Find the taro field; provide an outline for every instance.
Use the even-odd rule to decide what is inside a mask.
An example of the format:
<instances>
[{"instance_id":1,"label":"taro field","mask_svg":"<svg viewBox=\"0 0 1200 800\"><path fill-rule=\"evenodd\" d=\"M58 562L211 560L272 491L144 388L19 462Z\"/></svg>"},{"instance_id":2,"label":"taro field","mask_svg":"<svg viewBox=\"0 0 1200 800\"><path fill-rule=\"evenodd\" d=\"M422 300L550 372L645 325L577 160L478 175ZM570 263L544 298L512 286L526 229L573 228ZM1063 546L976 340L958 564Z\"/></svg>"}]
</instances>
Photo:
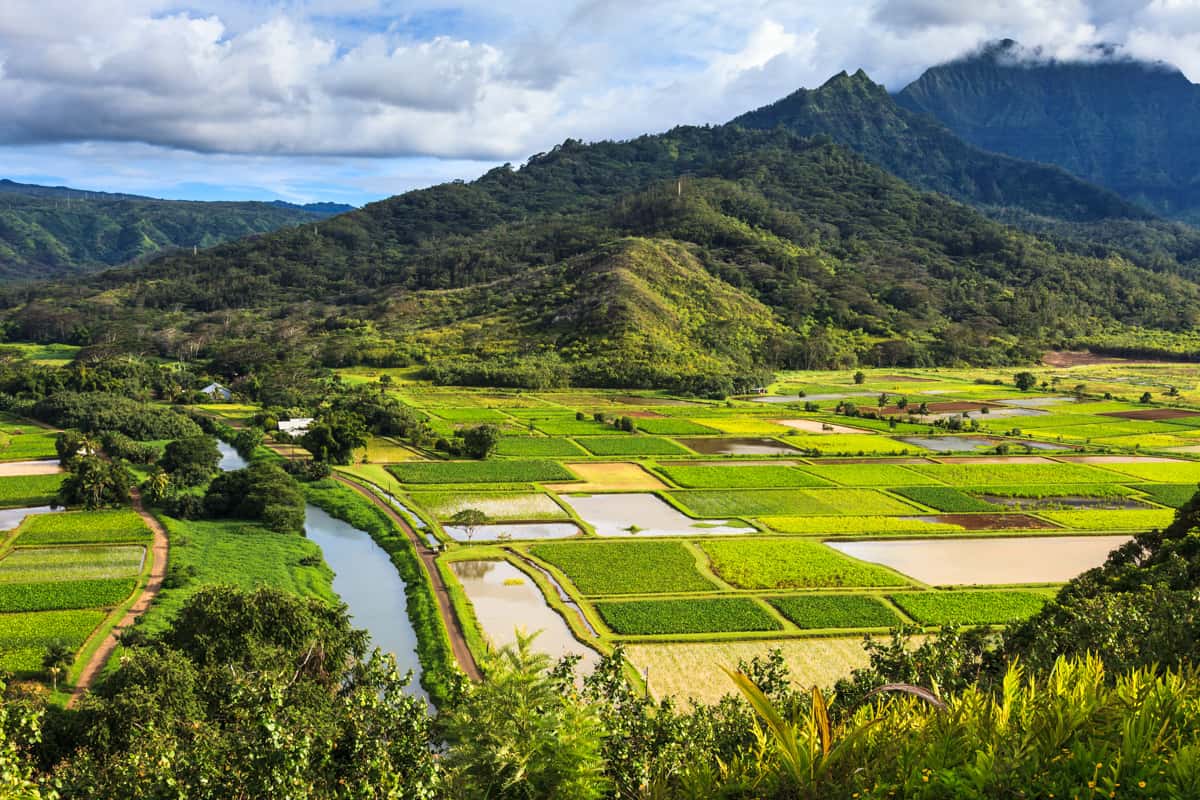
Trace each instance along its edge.
<instances>
[{"instance_id":1,"label":"taro field","mask_svg":"<svg viewBox=\"0 0 1200 800\"><path fill-rule=\"evenodd\" d=\"M445 575L451 561L505 560L522 572L583 645L604 653L619 643L654 695L689 690L709 698L724 679L718 668L778 646L804 681L821 682L862 662L859 638L904 624L931 631L942 627L1007 625L1036 614L1061 583L1103 560L1109 549L1140 532L1167 526L1200 485L1200 365L1109 363L1067 360L1032 369L1036 384L1022 392L1008 370L873 369L782 374L762 393L717 401L645 391L472 389L432 386L401 377L385 388L446 438L478 425L494 425L501 436L493 454L482 460L448 456L445 447L407 448L393 459L381 448L370 461L341 469L365 485L380 489L427 525L423 533L440 548ZM452 598L460 618L473 625L473 598L456 589ZM374 380L370 369L355 368L354 380ZM472 646L486 646L478 628ZM476 534L464 537L463 519Z\"/></svg>"}]
</instances>

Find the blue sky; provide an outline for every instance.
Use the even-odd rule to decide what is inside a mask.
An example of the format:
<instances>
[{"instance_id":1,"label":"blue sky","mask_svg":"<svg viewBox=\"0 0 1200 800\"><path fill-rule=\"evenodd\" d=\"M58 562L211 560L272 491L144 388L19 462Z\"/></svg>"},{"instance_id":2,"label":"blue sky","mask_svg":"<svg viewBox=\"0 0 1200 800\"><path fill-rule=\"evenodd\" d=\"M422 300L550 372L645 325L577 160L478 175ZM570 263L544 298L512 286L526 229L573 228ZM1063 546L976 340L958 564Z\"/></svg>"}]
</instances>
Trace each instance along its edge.
<instances>
[{"instance_id":1,"label":"blue sky","mask_svg":"<svg viewBox=\"0 0 1200 800\"><path fill-rule=\"evenodd\" d=\"M217 0L182 4L168 0L3 0L0 14L0 178L190 199L270 199L363 203L436 182L476 176L497 163L519 163L569 137L591 140L659 131L681 123L718 123L838 72L861 68L895 91L926 67L968 52L987 40L1010 37L1057 57L1079 56L1097 42L1115 43L1125 55L1174 62L1195 80L1200 74L1200 3L1195 0L996 0L980 5L956 0L806 0L516 1L448 0Z\"/></svg>"}]
</instances>

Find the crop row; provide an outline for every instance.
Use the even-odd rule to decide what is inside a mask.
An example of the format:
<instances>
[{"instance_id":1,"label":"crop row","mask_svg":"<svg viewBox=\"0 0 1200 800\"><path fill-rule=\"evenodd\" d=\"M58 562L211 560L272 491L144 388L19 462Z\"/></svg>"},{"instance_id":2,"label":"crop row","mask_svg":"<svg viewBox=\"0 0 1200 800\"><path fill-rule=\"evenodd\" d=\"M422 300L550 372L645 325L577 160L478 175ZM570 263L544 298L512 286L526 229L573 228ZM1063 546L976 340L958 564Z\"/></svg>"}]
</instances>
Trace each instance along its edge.
<instances>
[{"instance_id":1,"label":"crop row","mask_svg":"<svg viewBox=\"0 0 1200 800\"><path fill-rule=\"evenodd\" d=\"M915 517L834 515L830 516L765 516L758 519L772 530L782 533L824 535L839 535L873 533L914 533L921 534L958 532L965 529L959 524L930 521Z\"/></svg>"},{"instance_id":2,"label":"crop row","mask_svg":"<svg viewBox=\"0 0 1200 800\"><path fill-rule=\"evenodd\" d=\"M802 487L829 486L828 482L792 467L780 465L744 465L732 464L721 466L697 466L675 465L660 470L672 481L682 487L699 489L716 488L729 488Z\"/></svg>"},{"instance_id":3,"label":"crop row","mask_svg":"<svg viewBox=\"0 0 1200 800\"><path fill-rule=\"evenodd\" d=\"M116 605L128 598L136 584L136 578L117 578L68 581L52 581L33 583L0 583L0 612L21 612L108 607ZM0 642L4 633L0 630Z\"/></svg>"},{"instance_id":4,"label":"crop row","mask_svg":"<svg viewBox=\"0 0 1200 800\"><path fill-rule=\"evenodd\" d=\"M614 601L597 603L596 607L604 621L615 633L625 635L678 634L700 633L764 631L779 630L782 626L773 616L754 600L747 598L724 597L714 598Z\"/></svg>"},{"instance_id":5,"label":"crop row","mask_svg":"<svg viewBox=\"0 0 1200 800\"><path fill-rule=\"evenodd\" d=\"M869 628L890 627L899 624L900 620L896 613L878 598L867 595L825 595L816 594L773 598L769 601L788 619L799 627L804 629L845 628Z\"/></svg>"},{"instance_id":6,"label":"crop row","mask_svg":"<svg viewBox=\"0 0 1200 800\"><path fill-rule=\"evenodd\" d=\"M496 450L497 455L527 457L573 457L586 455L585 451L570 439L541 436L508 436L501 439Z\"/></svg>"},{"instance_id":7,"label":"crop row","mask_svg":"<svg viewBox=\"0 0 1200 800\"><path fill-rule=\"evenodd\" d=\"M1000 506L981 500L955 488L939 486L924 486L922 487L906 487L893 489L896 493L916 502L939 511L957 513L982 512L999 510Z\"/></svg>"},{"instance_id":8,"label":"crop row","mask_svg":"<svg viewBox=\"0 0 1200 800\"><path fill-rule=\"evenodd\" d=\"M120 578L135 575L140 571L146 548L139 546L113 546L109 547L67 547L17 548L0 562L0 583L17 583L75 579Z\"/></svg>"},{"instance_id":9,"label":"crop row","mask_svg":"<svg viewBox=\"0 0 1200 800\"><path fill-rule=\"evenodd\" d=\"M785 541L759 539L706 541L700 546L709 558L714 572L732 585L747 589L897 586L906 584L905 579L888 569L847 557L820 543L806 540Z\"/></svg>"},{"instance_id":10,"label":"crop row","mask_svg":"<svg viewBox=\"0 0 1200 800\"><path fill-rule=\"evenodd\" d=\"M151 538L151 533L137 513L130 510L109 510L105 511L60 513L30 516L25 518L19 529L18 546L64 544L146 542Z\"/></svg>"},{"instance_id":11,"label":"crop row","mask_svg":"<svg viewBox=\"0 0 1200 800\"><path fill-rule=\"evenodd\" d=\"M542 493L462 492L414 492L410 495L414 502L426 509L440 521L448 521L457 513L466 509L475 509L483 512L490 521L537 520L549 520L564 519L569 516L550 496Z\"/></svg>"},{"instance_id":12,"label":"crop row","mask_svg":"<svg viewBox=\"0 0 1200 800\"><path fill-rule=\"evenodd\" d=\"M576 479L565 467L555 461L540 459L523 460L454 461L450 462L415 462L392 465L387 468L400 482L408 484L463 484L486 483L523 483L547 481L568 481Z\"/></svg>"},{"instance_id":13,"label":"crop row","mask_svg":"<svg viewBox=\"0 0 1200 800\"><path fill-rule=\"evenodd\" d=\"M930 625L969 625L1002 624L1025 619L1037 613L1049 598L1049 593L1043 591L1009 590L951 590L943 591L896 593L889 598L916 621Z\"/></svg>"},{"instance_id":14,"label":"crop row","mask_svg":"<svg viewBox=\"0 0 1200 800\"><path fill-rule=\"evenodd\" d=\"M623 436L593 436L580 439L580 444L594 455L607 456L677 455L687 455L688 451L680 445L668 439L643 435L627 435Z\"/></svg>"},{"instance_id":15,"label":"crop row","mask_svg":"<svg viewBox=\"0 0 1200 800\"><path fill-rule=\"evenodd\" d=\"M716 590L715 585L698 571L694 556L683 544L672 542L648 542L615 542L543 543L530 547L531 554L559 567L584 595L671 593Z\"/></svg>"},{"instance_id":16,"label":"crop row","mask_svg":"<svg viewBox=\"0 0 1200 800\"><path fill-rule=\"evenodd\" d=\"M52 474L48 475L36 475L0 477L0 507L20 507L46 505L54 499L64 478L62 474Z\"/></svg>"},{"instance_id":17,"label":"crop row","mask_svg":"<svg viewBox=\"0 0 1200 800\"><path fill-rule=\"evenodd\" d=\"M868 515L900 515L916 513L916 508L873 489L826 489L772 490L705 490L672 492L672 496L699 517L766 516L832 516L845 514Z\"/></svg>"}]
</instances>

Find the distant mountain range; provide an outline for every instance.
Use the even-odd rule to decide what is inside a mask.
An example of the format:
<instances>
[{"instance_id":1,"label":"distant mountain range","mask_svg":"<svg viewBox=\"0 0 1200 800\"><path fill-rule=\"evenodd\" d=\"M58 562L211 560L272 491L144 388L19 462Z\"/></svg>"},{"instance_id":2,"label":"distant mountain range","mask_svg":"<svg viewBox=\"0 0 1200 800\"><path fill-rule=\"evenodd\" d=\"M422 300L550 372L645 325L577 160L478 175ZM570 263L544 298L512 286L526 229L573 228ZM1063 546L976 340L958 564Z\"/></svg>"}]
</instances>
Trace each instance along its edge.
<instances>
[{"instance_id":1,"label":"distant mountain range","mask_svg":"<svg viewBox=\"0 0 1200 800\"><path fill-rule=\"evenodd\" d=\"M1026 50L1010 39L989 45L971 56L932 68L896 95L896 102L907 110L931 115L970 143L984 149L1032 161L1058 165L1082 179L1110 189L1146 209L1167 217L1200 224L1200 88L1175 67L1115 57L1109 50L1098 50L1094 59L1061 62Z\"/></svg>"},{"instance_id":2,"label":"distant mountain range","mask_svg":"<svg viewBox=\"0 0 1200 800\"><path fill-rule=\"evenodd\" d=\"M0 279L16 280L54 277L95 270L139 260L162 251L181 248L206 247L250 235L270 232L291 225L309 223L348 211L354 207L325 203L298 205L281 202L228 202L172 201L132 195L17 183L0 179Z\"/></svg>"}]
</instances>

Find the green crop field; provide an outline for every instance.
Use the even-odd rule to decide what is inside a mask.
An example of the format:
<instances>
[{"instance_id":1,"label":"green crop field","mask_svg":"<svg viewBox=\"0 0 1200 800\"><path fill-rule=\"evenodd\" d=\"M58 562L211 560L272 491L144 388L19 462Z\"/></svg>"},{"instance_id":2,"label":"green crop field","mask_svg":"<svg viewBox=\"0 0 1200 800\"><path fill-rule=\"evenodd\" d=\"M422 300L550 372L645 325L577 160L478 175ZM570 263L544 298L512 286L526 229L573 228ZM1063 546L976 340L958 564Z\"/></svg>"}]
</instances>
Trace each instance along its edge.
<instances>
[{"instance_id":1,"label":"green crop field","mask_svg":"<svg viewBox=\"0 0 1200 800\"><path fill-rule=\"evenodd\" d=\"M129 510L109 510L90 512L72 512L29 516L20 524L18 546L62 544L148 542L153 536L136 512Z\"/></svg>"},{"instance_id":2,"label":"green crop field","mask_svg":"<svg viewBox=\"0 0 1200 800\"><path fill-rule=\"evenodd\" d=\"M1000 464L996 463L964 464L912 464L909 468L953 486L988 486L1036 484L1101 483L1114 483L1113 473L1087 465L1055 462L1042 464Z\"/></svg>"},{"instance_id":3,"label":"green crop field","mask_svg":"<svg viewBox=\"0 0 1200 800\"><path fill-rule=\"evenodd\" d=\"M916 502L942 512L961 513L994 511L1003 507L971 496L955 488L940 486L930 486L926 487L911 487L895 488L894 492Z\"/></svg>"},{"instance_id":4,"label":"green crop field","mask_svg":"<svg viewBox=\"0 0 1200 800\"><path fill-rule=\"evenodd\" d=\"M410 496L415 503L427 510L440 521L448 522L453 515L465 509L475 509L483 512L490 521L541 520L567 519L570 515L548 495L540 493L486 492L413 492Z\"/></svg>"},{"instance_id":5,"label":"green crop field","mask_svg":"<svg viewBox=\"0 0 1200 800\"><path fill-rule=\"evenodd\" d=\"M55 642L62 642L72 649L78 649L106 616L106 612L98 610L67 610L22 613L0 614L0 670L26 674L42 672L42 660L46 647Z\"/></svg>"},{"instance_id":6,"label":"green crop field","mask_svg":"<svg viewBox=\"0 0 1200 800\"><path fill-rule=\"evenodd\" d=\"M1151 497L1153 501L1172 508L1179 508L1187 502L1200 491L1196 484L1149 484L1137 487Z\"/></svg>"},{"instance_id":7,"label":"green crop field","mask_svg":"<svg viewBox=\"0 0 1200 800\"><path fill-rule=\"evenodd\" d=\"M769 420L757 418L750 416L716 416L712 417L702 417L704 424L722 433L730 435L755 436L780 436L790 433L793 429Z\"/></svg>"},{"instance_id":8,"label":"green crop field","mask_svg":"<svg viewBox=\"0 0 1200 800\"><path fill-rule=\"evenodd\" d=\"M732 585L748 589L897 586L906 584L905 579L890 570L847 557L820 543L804 540L785 541L761 540L728 540L704 542L700 546L709 557L714 572Z\"/></svg>"},{"instance_id":9,"label":"green crop field","mask_svg":"<svg viewBox=\"0 0 1200 800\"><path fill-rule=\"evenodd\" d=\"M117 605L129 597L136 586L136 577L66 581L49 581L33 583L0 583L0 613L109 607Z\"/></svg>"},{"instance_id":10,"label":"green crop field","mask_svg":"<svg viewBox=\"0 0 1200 800\"><path fill-rule=\"evenodd\" d=\"M34 428L31 431L14 435L10 433L0 434L0 461L15 461L56 458L57 454L55 447L56 433Z\"/></svg>"},{"instance_id":11,"label":"green crop field","mask_svg":"<svg viewBox=\"0 0 1200 800\"><path fill-rule=\"evenodd\" d=\"M829 486L828 482L789 466L775 465L734 465L724 466L696 466L674 465L662 468L662 472L674 483L687 488L732 488L804 487Z\"/></svg>"},{"instance_id":12,"label":"green crop field","mask_svg":"<svg viewBox=\"0 0 1200 800\"><path fill-rule=\"evenodd\" d=\"M927 450L917 445L896 440L876 434L798 434L793 432L780 438L788 444L805 451L815 451L827 455L891 455L926 454ZM855 424L855 419L847 420L847 424Z\"/></svg>"},{"instance_id":13,"label":"green crop field","mask_svg":"<svg viewBox=\"0 0 1200 800\"><path fill-rule=\"evenodd\" d=\"M1153 528L1163 528L1170 524L1176 513L1169 509L1146 509L1094 510L1039 511L1039 515L1070 528L1098 531L1118 530L1147 531Z\"/></svg>"},{"instance_id":14,"label":"green crop field","mask_svg":"<svg viewBox=\"0 0 1200 800\"><path fill-rule=\"evenodd\" d=\"M1106 469L1126 475L1132 478L1153 482L1172 483L1200 483L1200 462L1180 461L1166 462L1112 463L1104 465Z\"/></svg>"},{"instance_id":15,"label":"green crop field","mask_svg":"<svg viewBox=\"0 0 1200 800\"><path fill-rule=\"evenodd\" d=\"M900 593L890 595L890 599L914 619L923 624L945 626L1002 624L1025 619L1037 613L1049 598L1051 593L1040 591L1006 590L961 590Z\"/></svg>"},{"instance_id":16,"label":"green crop field","mask_svg":"<svg viewBox=\"0 0 1200 800\"><path fill-rule=\"evenodd\" d=\"M827 594L808 595L770 598L770 603L789 620L801 628L812 629L855 628L880 628L898 625L900 620L896 613L877 597L865 595Z\"/></svg>"},{"instance_id":17,"label":"green crop field","mask_svg":"<svg viewBox=\"0 0 1200 800\"><path fill-rule=\"evenodd\" d=\"M965 529L958 524L925 521L917 518L890 516L871 516L835 515L831 516L766 516L758 518L760 522L775 531L782 533L818 535L846 535L876 533L897 533L928 534L958 532Z\"/></svg>"},{"instance_id":18,"label":"green crop field","mask_svg":"<svg viewBox=\"0 0 1200 800\"><path fill-rule=\"evenodd\" d=\"M611 435L618 432L613 426L589 419L578 420L573 417L553 417L555 418L533 420L535 429L550 436L576 436Z\"/></svg>"},{"instance_id":19,"label":"green crop field","mask_svg":"<svg viewBox=\"0 0 1200 800\"><path fill-rule=\"evenodd\" d=\"M54 499L65 476L60 474L38 475L0 477L0 507L23 507L47 505Z\"/></svg>"},{"instance_id":20,"label":"green crop field","mask_svg":"<svg viewBox=\"0 0 1200 800\"><path fill-rule=\"evenodd\" d=\"M574 457L586 455L585 451L570 439L546 437L524 436L510 436L502 438L497 447L496 454L503 456L536 457Z\"/></svg>"},{"instance_id":21,"label":"green crop field","mask_svg":"<svg viewBox=\"0 0 1200 800\"><path fill-rule=\"evenodd\" d=\"M659 435L706 435L720 433L715 429L690 420L677 418L637 418L635 422L637 429L645 433Z\"/></svg>"},{"instance_id":22,"label":"green crop field","mask_svg":"<svg viewBox=\"0 0 1200 800\"><path fill-rule=\"evenodd\" d=\"M430 409L431 413L447 421L457 423L489 423L512 422L508 416L494 409L485 407L463 408L454 408L438 407Z\"/></svg>"},{"instance_id":23,"label":"green crop field","mask_svg":"<svg viewBox=\"0 0 1200 800\"><path fill-rule=\"evenodd\" d=\"M687 455L688 451L680 445L668 439L651 436L640 435L634 436L594 436L581 439L580 444L591 453L601 456L683 455Z\"/></svg>"},{"instance_id":24,"label":"green crop field","mask_svg":"<svg viewBox=\"0 0 1200 800\"><path fill-rule=\"evenodd\" d=\"M672 496L699 517L836 515L841 514L880 515L920 513L915 507L876 491L864 489L820 489L764 490L704 490L671 492Z\"/></svg>"},{"instance_id":25,"label":"green crop field","mask_svg":"<svg viewBox=\"0 0 1200 800\"><path fill-rule=\"evenodd\" d=\"M783 626L758 603L749 598L725 597L717 598L613 601L597 603L596 608L607 625L618 635L680 634L779 630Z\"/></svg>"},{"instance_id":26,"label":"green crop field","mask_svg":"<svg viewBox=\"0 0 1200 800\"><path fill-rule=\"evenodd\" d=\"M889 464L841 464L839 465L825 465L805 466L798 468L805 472L845 486L864 487L895 487L939 484L935 479L909 469L901 465Z\"/></svg>"},{"instance_id":27,"label":"green crop field","mask_svg":"<svg viewBox=\"0 0 1200 800\"><path fill-rule=\"evenodd\" d=\"M983 494L1007 498L1018 498L1041 499L1057 497L1077 497L1107 499L1117 499L1126 498L1136 493L1134 489L1124 486L1112 484L1032 484L1034 485L1006 486L964 487L960 490L973 494Z\"/></svg>"},{"instance_id":28,"label":"green crop field","mask_svg":"<svg viewBox=\"0 0 1200 800\"><path fill-rule=\"evenodd\" d=\"M403 484L431 484L522 483L548 481L568 481L577 479L565 467L554 461L541 459L527 460L464 461L442 462L413 462L388 466L388 470Z\"/></svg>"},{"instance_id":29,"label":"green crop field","mask_svg":"<svg viewBox=\"0 0 1200 800\"><path fill-rule=\"evenodd\" d=\"M637 594L714 591L717 587L699 572L693 554L679 542L613 542L545 543L532 546L529 551L535 556L558 567L584 595Z\"/></svg>"},{"instance_id":30,"label":"green crop field","mask_svg":"<svg viewBox=\"0 0 1200 800\"><path fill-rule=\"evenodd\" d=\"M139 546L92 546L88 547L61 547L17 548L0 561L0 583L15 583L73 579L74 580L129 577L137 574L141 568L146 548Z\"/></svg>"}]
</instances>

